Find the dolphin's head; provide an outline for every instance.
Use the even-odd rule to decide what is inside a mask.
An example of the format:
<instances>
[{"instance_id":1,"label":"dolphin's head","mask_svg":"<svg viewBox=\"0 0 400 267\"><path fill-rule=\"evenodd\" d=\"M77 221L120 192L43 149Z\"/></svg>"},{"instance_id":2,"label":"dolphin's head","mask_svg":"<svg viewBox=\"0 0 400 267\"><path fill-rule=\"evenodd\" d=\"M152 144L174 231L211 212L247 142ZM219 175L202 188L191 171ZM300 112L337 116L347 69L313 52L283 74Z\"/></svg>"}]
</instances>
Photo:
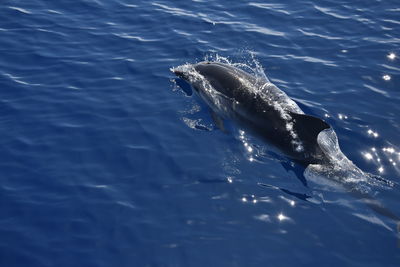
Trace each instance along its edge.
<instances>
[{"instance_id":1,"label":"dolphin's head","mask_svg":"<svg viewBox=\"0 0 400 267\"><path fill-rule=\"evenodd\" d=\"M210 62L203 61L205 62L201 62L194 64L189 64L189 63L175 67L170 69L176 76L183 80L187 82L197 91L204 91L207 82L209 82L210 72L212 73L212 69L208 68L211 66Z\"/></svg>"},{"instance_id":2,"label":"dolphin's head","mask_svg":"<svg viewBox=\"0 0 400 267\"><path fill-rule=\"evenodd\" d=\"M176 76L187 81L191 81L194 75L195 76L197 72L197 74L201 73L200 70L203 70L204 66L211 63L207 61L205 61L203 62L201 62L194 64L186 64L176 67L170 69Z\"/></svg>"},{"instance_id":3,"label":"dolphin's head","mask_svg":"<svg viewBox=\"0 0 400 267\"><path fill-rule=\"evenodd\" d=\"M213 78L215 79L219 79L223 76L228 74L228 70L226 66L218 62L207 61L203 61L193 65L193 66L196 71L207 79Z\"/></svg>"}]
</instances>

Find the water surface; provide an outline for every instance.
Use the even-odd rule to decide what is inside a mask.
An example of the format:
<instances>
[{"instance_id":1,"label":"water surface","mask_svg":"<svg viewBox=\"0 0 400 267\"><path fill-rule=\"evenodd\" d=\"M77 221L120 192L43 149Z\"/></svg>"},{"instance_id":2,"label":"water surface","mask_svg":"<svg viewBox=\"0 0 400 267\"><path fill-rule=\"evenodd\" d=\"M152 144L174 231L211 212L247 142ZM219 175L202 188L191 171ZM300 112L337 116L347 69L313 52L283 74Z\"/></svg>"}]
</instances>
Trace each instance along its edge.
<instances>
[{"instance_id":1,"label":"water surface","mask_svg":"<svg viewBox=\"0 0 400 267\"><path fill-rule=\"evenodd\" d=\"M206 105L174 83L171 67L217 55L238 63L251 64L256 59L274 83L296 101L305 112L323 118L335 128L343 153L364 171L400 183L400 127L399 4L395 1L235 1L149 1L131 0L29 1L5 0L0 7L0 156L0 262L1 266L302 266L310 265L337 266L398 266L400 259L395 222L377 214L351 195L324 182L320 183L302 180L279 155L267 153L263 143L240 131L222 132L214 126ZM399 215L399 187L385 188L371 186L371 195ZM301 195L312 196L302 201Z\"/></svg>"}]
</instances>

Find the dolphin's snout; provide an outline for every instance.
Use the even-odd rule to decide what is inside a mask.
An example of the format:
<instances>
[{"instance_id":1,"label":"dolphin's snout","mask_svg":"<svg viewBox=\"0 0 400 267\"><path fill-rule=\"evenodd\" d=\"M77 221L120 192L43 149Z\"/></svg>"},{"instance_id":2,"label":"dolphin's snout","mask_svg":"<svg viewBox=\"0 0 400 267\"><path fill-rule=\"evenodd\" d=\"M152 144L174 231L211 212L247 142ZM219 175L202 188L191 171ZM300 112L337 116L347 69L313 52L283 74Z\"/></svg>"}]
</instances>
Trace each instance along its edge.
<instances>
[{"instance_id":1,"label":"dolphin's snout","mask_svg":"<svg viewBox=\"0 0 400 267\"><path fill-rule=\"evenodd\" d=\"M175 75L182 78L184 74L184 72L180 70L174 69L172 70Z\"/></svg>"}]
</instances>

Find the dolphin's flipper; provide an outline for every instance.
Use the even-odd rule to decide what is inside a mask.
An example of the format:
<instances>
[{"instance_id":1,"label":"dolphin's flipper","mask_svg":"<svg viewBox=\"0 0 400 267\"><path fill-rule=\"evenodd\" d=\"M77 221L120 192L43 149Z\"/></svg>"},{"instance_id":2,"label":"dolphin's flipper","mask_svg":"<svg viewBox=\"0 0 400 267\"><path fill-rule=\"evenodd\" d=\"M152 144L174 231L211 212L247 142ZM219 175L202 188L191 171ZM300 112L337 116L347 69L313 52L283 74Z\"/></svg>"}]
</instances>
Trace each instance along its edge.
<instances>
[{"instance_id":1,"label":"dolphin's flipper","mask_svg":"<svg viewBox=\"0 0 400 267\"><path fill-rule=\"evenodd\" d=\"M276 189L281 191L287 194L295 197L303 201L309 201L308 199L313 197L303 193L294 192L287 189L282 188L267 184L262 183L258 183L259 186Z\"/></svg>"},{"instance_id":2,"label":"dolphin's flipper","mask_svg":"<svg viewBox=\"0 0 400 267\"><path fill-rule=\"evenodd\" d=\"M300 181L305 187L308 187L307 182L303 174L304 169L302 166L298 165L291 161L287 160L286 161L282 161L281 164L282 166L287 172L292 171Z\"/></svg>"},{"instance_id":3,"label":"dolphin's flipper","mask_svg":"<svg viewBox=\"0 0 400 267\"><path fill-rule=\"evenodd\" d=\"M309 200L307 199L312 197L306 194L303 194L295 192L293 192L289 190L282 188L280 188L281 191L288 194L293 196L299 199L304 201L308 201Z\"/></svg>"},{"instance_id":4,"label":"dolphin's flipper","mask_svg":"<svg viewBox=\"0 0 400 267\"><path fill-rule=\"evenodd\" d=\"M223 132L225 133L227 132L224 126L224 122L223 120L217 113L210 109L210 111L211 117L214 123L217 127L218 128Z\"/></svg>"},{"instance_id":5,"label":"dolphin's flipper","mask_svg":"<svg viewBox=\"0 0 400 267\"><path fill-rule=\"evenodd\" d=\"M331 127L330 125L321 119L313 116L291 112L288 113L292 117L293 121L293 127L295 131L298 135L300 139L313 144L318 141L317 140L318 134L322 131Z\"/></svg>"}]
</instances>

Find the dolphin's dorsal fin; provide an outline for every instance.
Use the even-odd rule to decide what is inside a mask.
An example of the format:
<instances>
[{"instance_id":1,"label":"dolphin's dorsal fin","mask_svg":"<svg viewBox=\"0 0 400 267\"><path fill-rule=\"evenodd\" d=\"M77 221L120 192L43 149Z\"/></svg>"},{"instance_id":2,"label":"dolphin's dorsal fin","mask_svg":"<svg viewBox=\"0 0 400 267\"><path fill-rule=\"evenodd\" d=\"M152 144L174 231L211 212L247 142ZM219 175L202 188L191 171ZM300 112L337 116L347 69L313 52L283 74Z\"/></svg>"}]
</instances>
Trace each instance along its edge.
<instances>
[{"instance_id":1,"label":"dolphin's dorsal fin","mask_svg":"<svg viewBox=\"0 0 400 267\"><path fill-rule=\"evenodd\" d=\"M293 128L296 133L302 141L309 143L316 144L318 135L321 131L332 127L330 125L321 119L316 117L304 114L300 114L292 112L289 113L293 120Z\"/></svg>"}]
</instances>

